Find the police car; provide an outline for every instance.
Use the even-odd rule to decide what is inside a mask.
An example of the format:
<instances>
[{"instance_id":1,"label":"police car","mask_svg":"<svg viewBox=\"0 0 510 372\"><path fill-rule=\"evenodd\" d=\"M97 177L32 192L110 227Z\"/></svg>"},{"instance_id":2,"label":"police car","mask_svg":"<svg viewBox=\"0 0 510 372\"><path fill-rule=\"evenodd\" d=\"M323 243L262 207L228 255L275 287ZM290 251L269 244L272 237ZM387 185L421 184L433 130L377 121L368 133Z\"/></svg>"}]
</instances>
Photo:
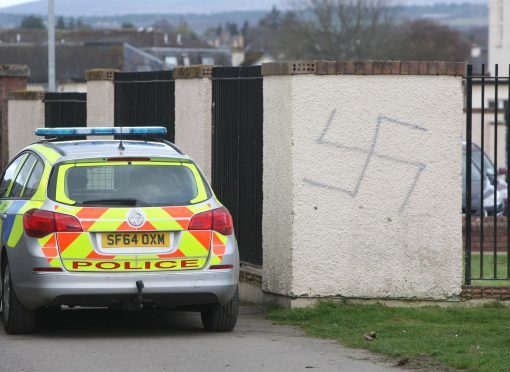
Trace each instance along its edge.
<instances>
[{"instance_id":1,"label":"police car","mask_svg":"<svg viewBox=\"0 0 510 372\"><path fill-rule=\"evenodd\" d=\"M148 306L200 311L205 329L212 331L230 331L235 327L238 311L238 297L239 257L231 215L216 198L197 165L170 142L158 139L167 133L163 127L103 128L43 128L36 130L37 135L52 139L40 141L27 147L14 157L3 173L0 185L0 226L1 309L5 330L11 334L33 332L35 328L38 311L45 308L78 307L110 307L133 310ZM117 136L110 140L75 140L77 136Z\"/></svg>"}]
</instances>

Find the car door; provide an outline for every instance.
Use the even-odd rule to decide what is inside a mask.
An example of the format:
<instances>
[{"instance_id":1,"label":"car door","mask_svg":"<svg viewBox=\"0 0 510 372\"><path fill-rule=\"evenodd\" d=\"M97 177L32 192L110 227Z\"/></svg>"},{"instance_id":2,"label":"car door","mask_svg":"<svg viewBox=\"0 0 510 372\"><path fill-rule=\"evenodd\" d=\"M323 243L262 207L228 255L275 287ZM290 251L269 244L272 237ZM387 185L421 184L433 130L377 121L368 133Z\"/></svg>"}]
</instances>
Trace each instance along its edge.
<instances>
[{"instance_id":1,"label":"car door","mask_svg":"<svg viewBox=\"0 0 510 372\"><path fill-rule=\"evenodd\" d=\"M7 224L7 219L9 208L11 207L12 201L8 196L12 188L13 182L17 176L22 166L28 157L29 153L23 153L16 158L9 164L2 177L0 185L0 238L3 246L6 241L7 240L3 238L9 228Z\"/></svg>"}]
</instances>

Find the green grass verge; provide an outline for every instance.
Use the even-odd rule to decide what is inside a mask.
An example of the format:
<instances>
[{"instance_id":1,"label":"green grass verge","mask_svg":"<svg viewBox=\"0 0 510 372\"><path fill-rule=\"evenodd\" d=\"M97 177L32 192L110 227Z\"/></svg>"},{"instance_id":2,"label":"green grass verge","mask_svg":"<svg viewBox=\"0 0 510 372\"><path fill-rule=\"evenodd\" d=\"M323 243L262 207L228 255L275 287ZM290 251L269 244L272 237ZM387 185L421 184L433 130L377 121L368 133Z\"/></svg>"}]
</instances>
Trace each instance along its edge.
<instances>
[{"instance_id":1,"label":"green grass verge","mask_svg":"<svg viewBox=\"0 0 510 372\"><path fill-rule=\"evenodd\" d=\"M436 307L414 308L396 308L379 305L356 305L326 302L321 302L315 308L288 310L277 308L270 310L269 318L278 323L301 326L305 331L314 336L338 340L342 344L350 347L363 348L395 358L410 358L411 363L426 360L453 368L477 371L510 371L510 310L499 304L476 308L442 308ZM363 335L370 331L375 331L377 336L374 341L365 341ZM420 365L428 369L432 365Z\"/></svg>"},{"instance_id":2,"label":"green grass verge","mask_svg":"<svg viewBox=\"0 0 510 372\"><path fill-rule=\"evenodd\" d=\"M483 258L483 278L488 279L492 279L494 276L494 257L492 253L485 253ZM508 278L507 264L507 254L498 252L496 269L498 278ZM471 285L500 286L510 286L510 280L473 280ZM472 254L471 262L472 278L476 278L480 277L480 269L481 255L477 253Z\"/></svg>"}]
</instances>

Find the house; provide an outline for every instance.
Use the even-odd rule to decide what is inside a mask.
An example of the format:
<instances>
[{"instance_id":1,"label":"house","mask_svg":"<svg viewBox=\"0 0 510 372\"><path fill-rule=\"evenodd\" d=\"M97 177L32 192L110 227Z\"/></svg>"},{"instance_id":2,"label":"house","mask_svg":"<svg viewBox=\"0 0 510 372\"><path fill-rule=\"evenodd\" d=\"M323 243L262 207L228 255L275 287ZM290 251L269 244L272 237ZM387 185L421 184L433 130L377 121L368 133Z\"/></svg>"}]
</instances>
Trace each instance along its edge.
<instances>
[{"instance_id":1,"label":"house","mask_svg":"<svg viewBox=\"0 0 510 372\"><path fill-rule=\"evenodd\" d=\"M192 38L184 39L178 34L156 30L151 28L136 30L58 30L56 34L56 72L59 91L85 92L84 74L86 70L96 68L105 68L128 72L171 70L175 67L196 64L205 64L231 66L231 51L226 48L213 48L200 40ZM0 30L0 64L27 64L33 72L28 80L29 89L42 90L47 87L47 34L45 30L31 30L12 29L8 30Z\"/></svg>"},{"instance_id":2,"label":"house","mask_svg":"<svg viewBox=\"0 0 510 372\"><path fill-rule=\"evenodd\" d=\"M510 3L506 0L489 0L489 70L493 75L495 64L499 64L504 69L505 73L508 73L508 66L510 63Z\"/></svg>"},{"instance_id":3,"label":"house","mask_svg":"<svg viewBox=\"0 0 510 372\"><path fill-rule=\"evenodd\" d=\"M243 67L255 66L259 66L263 64L264 63L268 63L273 62L275 61L271 55L266 52L247 52L245 55L244 61L239 65Z\"/></svg>"},{"instance_id":4,"label":"house","mask_svg":"<svg viewBox=\"0 0 510 372\"><path fill-rule=\"evenodd\" d=\"M58 91L86 92L84 73L87 69L102 68L115 69L121 71L151 71L164 69L162 61L147 53L126 43L105 43L97 42L93 43L72 44L68 43L56 45L56 74L58 85ZM47 55L48 51L46 45L25 43L1 43L0 48L0 64L26 64L31 70L31 74L28 79L28 88L32 90L43 90L47 87L48 60Z\"/></svg>"}]
</instances>

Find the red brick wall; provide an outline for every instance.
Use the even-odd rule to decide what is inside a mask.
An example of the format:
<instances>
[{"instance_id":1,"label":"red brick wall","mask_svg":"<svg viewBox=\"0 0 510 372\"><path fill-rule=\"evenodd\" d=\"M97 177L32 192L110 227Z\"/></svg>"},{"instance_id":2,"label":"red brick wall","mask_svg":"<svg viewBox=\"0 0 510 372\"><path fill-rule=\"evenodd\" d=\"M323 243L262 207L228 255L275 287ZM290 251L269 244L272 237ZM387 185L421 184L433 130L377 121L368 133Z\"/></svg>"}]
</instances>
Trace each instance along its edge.
<instances>
[{"instance_id":1,"label":"red brick wall","mask_svg":"<svg viewBox=\"0 0 510 372\"><path fill-rule=\"evenodd\" d=\"M0 65L0 143L1 147L0 156L0 166L3 168L8 161L7 126L7 99L9 92L19 90L26 90L27 82L27 78L30 74L30 71L27 66L21 65Z\"/></svg>"},{"instance_id":2,"label":"red brick wall","mask_svg":"<svg viewBox=\"0 0 510 372\"><path fill-rule=\"evenodd\" d=\"M483 246L484 252L492 252L494 245L494 217L479 217L472 217L471 232L472 230L472 252L479 252L481 245L481 220L483 219ZM496 245L499 252L507 252L507 217L500 216L502 217L497 217L496 227L497 231ZM464 219L463 227L464 247L465 247L466 228Z\"/></svg>"},{"instance_id":3,"label":"red brick wall","mask_svg":"<svg viewBox=\"0 0 510 372\"><path fill-rule=\"evenodd\" d=\"M462 293L462 297L464 300L479 299L505 300L510 300L510 287L494 287L472 286L463 286Z\"/></svg>"}]
</instances>

